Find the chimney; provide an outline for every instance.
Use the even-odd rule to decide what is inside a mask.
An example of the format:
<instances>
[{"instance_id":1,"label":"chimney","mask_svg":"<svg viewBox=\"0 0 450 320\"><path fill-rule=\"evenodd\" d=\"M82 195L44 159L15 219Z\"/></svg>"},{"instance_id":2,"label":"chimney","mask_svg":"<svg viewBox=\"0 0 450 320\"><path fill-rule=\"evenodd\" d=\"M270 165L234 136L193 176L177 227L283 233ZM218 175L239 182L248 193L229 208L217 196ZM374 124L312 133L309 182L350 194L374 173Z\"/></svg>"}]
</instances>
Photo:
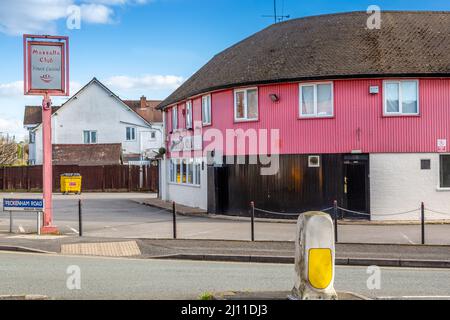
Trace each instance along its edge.
<instances>
[{"instance_id":1,"label":"chimney","mask_svg":"<svg viewBox=\"0 0 450 320\"><path fill-rule=\"evenodd\" d=\"M148 108L147 107L147 101L145 96L142 96L140 99L140 106L141 110L144 109Z\"/></svg>"}]
</instances>

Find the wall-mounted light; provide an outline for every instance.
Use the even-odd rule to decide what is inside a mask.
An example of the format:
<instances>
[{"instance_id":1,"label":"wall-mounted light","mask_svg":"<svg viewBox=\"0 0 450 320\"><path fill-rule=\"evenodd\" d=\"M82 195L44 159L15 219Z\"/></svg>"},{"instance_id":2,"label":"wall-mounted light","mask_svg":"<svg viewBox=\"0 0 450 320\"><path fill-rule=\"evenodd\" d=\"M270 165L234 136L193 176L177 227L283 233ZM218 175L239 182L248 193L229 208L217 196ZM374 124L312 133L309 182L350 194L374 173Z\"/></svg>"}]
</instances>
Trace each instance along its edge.
<instances>
[{"instance_id":1,"label":"wall-mounted light","mask_svg":"<svg viewBox=\"0 0 450 320\"><path fill-rule=\"evenodd\" d=\"M278 102L279 100L279 96L276 94L269 94L269 96L272 102Z\"/></svg>"},{"instance_id":2,"label":"wall-mounted light","mask_svg":"<svg viewBox=\"0 0 450 320\"><path fill-rule=\"evenodd\" d=\"M373 95L375 95L379 93L379 86L370 86L369 89L369 93Z\"/></svg>"}]
</instances>

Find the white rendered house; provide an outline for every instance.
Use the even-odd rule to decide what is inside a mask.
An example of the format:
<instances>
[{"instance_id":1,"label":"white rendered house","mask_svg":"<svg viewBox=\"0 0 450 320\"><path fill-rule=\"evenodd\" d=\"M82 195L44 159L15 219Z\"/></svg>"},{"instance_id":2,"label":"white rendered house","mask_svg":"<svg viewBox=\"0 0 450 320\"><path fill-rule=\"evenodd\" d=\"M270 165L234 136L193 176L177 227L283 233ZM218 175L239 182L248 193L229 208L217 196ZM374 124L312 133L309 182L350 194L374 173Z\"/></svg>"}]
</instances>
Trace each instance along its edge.
<instances>
[{"instance_id":1,"label":"white rendered house","mask_svg":"<svg viewBox=\"0 0 450 320\"><path fill-rule=\"evenodd\" d=\"M159 101L147 101L145 97L135 101L123 101L99 81L94 78L60 107L54 107L52 117L52 144L57 145L72 144L76 145L91 144L121 144L123 161L135 164L142 163L154 158L158 151L163 146L162 115L155 108ZM27 106L25 110L24 125L30 132L29 164L42 165L42 141L41 108Z\"/></svg>"}]
</instances>

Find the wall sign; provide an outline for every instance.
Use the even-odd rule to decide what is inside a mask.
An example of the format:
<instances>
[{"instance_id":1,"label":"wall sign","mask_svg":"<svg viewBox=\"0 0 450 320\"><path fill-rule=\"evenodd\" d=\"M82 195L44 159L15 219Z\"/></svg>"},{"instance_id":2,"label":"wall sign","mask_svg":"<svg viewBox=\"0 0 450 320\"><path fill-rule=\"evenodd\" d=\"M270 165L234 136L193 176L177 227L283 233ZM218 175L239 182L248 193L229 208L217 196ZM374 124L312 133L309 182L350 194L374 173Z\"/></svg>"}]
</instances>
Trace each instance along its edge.
<instances>
[{"instance_id":1,"label":"wall sign","mask_svg":"<svg viewBox=\"0 0 450 320\"><path fill-rule=\"evenodd\" d=\"M25 95L41 95L47 93L51 95L69 95L68 86L69 82L68 77L68 37L24 36L24 77L25 75L24 84Z\"/></svg>"},{"instance_id":2,"label":"wall sign","mask_svg":"<svg viewBox=\"0 0 450 320\"><path fill-rule=\"evenodd\" d=\"M437 142L437 148L438 152L447 152L447 140L445 139L438 139Z\"/></svg>"}]
</instances>

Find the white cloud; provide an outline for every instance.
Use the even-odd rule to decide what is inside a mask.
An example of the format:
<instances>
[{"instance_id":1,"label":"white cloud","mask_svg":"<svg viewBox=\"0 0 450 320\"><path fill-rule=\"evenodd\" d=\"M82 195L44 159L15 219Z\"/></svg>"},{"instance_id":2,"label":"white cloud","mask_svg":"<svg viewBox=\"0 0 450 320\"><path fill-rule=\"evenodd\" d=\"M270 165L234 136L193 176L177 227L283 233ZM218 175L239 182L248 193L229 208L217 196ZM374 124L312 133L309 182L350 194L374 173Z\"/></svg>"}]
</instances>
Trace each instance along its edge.
<instances>
[{"instance_id":1,"label":"white cloud","mask_svg":"<svg viewBox=\"0 0 450 320\"><path fill-rule=\"evenodd\" d=\"M13 97L21 95L23 95L23 91L24 89L23 85L23 81L16 81L11 83L1 84L0 82L0 97Z\"/></svg>"},{"instance_id":2,"label":"white cloud","mask_svg":"<svg viewBox=\"0 0 450 320\"><path fill-rule=\"evenodd\" d=\"M0 118L0 133L3 135L9 134L10 135L16 135L17 138L23 138L20 136L24 133L22 121L18 119L8 119Z\"/></svg>"},{"instance_id":3,"label":"white cloud","mask_svg":"<svg viewBox=\"0 0 450 320\"><path fill-rule=\"evenodd\" d=\"M57 22L62 19L66 19L68 15L68 8L73 5L80 5L82 14L82 22L100 24L112 23L115 12L113 7L120 5L142 5L148 3L148 0L20 0L16 1L4 0L0 0L0 32L12 35L18 35L26 33L30 33L51 34L56 32L57 26Z\"/></svg>"},{"instance_id":4,"label":"white cloud","mask_svg":"<svg viewBox=\"0 0 450 320\"><path fill-rule=\"evenodd\" d=\"M139 77L133 77L121 75L111 77L105 80L105 84L113 90L139 90L143 92L147 91L170 90L174 90L182 84L184 80L182 77L170 75L146 75Z\"/></svg>"},{"instance_id":5,"label":"white cloud","mask_svg":"<svg viewBox=\"0 0 450 320\"><path fill-rule=\"evenodd\" d=\"M112 23L114 11L110 8L104 5L100 4L82 4L81 7L81 17L83 22L102 24Z\"/></svg>"},{"instance_id":6,"label":"white cloud","mask_svg":"<svg viewBox=\"0 0 450 320\"><path fill-rule=\"evenodd\" d=\"M15 82L6 83L4 84L0 83L0 98L25 98L24 94L24 90L23 81L13 81ZM71 81L70 84L70 93L72 94L76 92L81 88L81 84L80 83L75 81Z\"/></svg>"}]
</instances>

